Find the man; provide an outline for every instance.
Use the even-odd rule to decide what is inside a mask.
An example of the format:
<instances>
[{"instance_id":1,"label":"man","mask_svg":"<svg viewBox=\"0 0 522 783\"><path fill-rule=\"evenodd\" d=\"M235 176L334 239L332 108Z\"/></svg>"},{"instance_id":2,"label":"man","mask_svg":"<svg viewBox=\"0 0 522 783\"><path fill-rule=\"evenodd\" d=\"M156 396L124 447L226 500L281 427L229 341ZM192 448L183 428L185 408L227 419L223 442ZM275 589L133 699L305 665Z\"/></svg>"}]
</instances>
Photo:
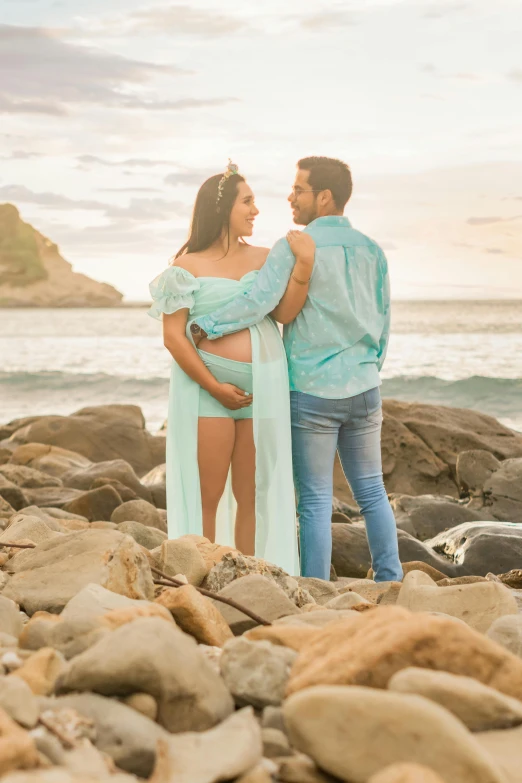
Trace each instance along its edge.
<instances>
[{"instance_id":1,"label":"man","mask_svg":"<svg viewBox=\"0 0 522 783\"><path fill-rule=\"evenodd\" d=\"M384 362L389 334L390 314L388 269L384 253L373 241L353 228L343 212L352 192L350 167L338 160L324 157L309 157L299 161L295 182L289 197L295 224L306 226L305 232L316 242L315 260L311 280L301 280L292 275L295 260L287 240L280 240L271 251L252 288L212 314L196 319L196 324L211 340L254 324L273 311L282 298L291 275L298 285L307 286L308 295L301 311L284 329L284 342L288 360L290 380L294 476L298 502L302 575L329 579L332 547L331 524L334 461L337 450L346 477L365 520L375 581L401 580L403 575L399 559L396 525L383 482L380 444L382 421L379 372Z\"/></svg>"}]
</instances>

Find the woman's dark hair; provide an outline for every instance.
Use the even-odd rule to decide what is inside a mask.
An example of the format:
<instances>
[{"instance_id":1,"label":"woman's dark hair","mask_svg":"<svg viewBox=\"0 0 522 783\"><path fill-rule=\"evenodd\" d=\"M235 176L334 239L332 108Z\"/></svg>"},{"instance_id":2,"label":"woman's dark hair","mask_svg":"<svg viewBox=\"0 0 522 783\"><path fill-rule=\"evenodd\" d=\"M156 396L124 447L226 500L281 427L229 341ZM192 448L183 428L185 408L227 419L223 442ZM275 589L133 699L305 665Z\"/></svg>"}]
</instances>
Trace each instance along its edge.
<instances>
[{"instance_id":1,"label":"woman's dark hair","mask_svg":"<svg viewBox=\"0 0 522 783\"><path fill-rule=\"evenodd\" d=\"M224 174L217 174L206 180L200 188L194 206L188 240L178 251L175 256L175 259L187 253L202 251L210 247L222 234L224 228L229 230L230 215L237 196L239 183L246 181L240 174L232 174L225 180L221 196L218 203L218 186Z\"/></svg>"},{"instance_id":2,"label":"woman's dark hair","mask_svg":"<svg viewBox=\"0 0 522 783\"><path fill-rule=\"evenodd\" d=\"M339 209L343 209L350 198L352 193L352 178L349 166L345 163L337 159L320 156L311 156L298 161L298 168L309 172L308 182L313 190L330 190L334 201L336 205Z\"/></svg>"}]
</instances>

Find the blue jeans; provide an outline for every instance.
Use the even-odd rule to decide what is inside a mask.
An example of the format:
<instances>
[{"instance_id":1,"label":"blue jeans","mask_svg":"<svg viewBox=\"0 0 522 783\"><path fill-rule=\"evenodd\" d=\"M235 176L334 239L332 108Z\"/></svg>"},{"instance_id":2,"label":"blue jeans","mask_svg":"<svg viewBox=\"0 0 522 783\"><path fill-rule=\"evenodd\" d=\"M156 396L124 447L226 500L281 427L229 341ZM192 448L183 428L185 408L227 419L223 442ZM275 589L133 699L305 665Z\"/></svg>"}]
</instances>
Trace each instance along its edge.
<instances>
[{"instance_id":1,"label":"blue jeans","mask_svg":"<svg viewBox=\"0 0 522 783\"><path fill-rule=\"evenodd\" d=\"M342 467L355 499L365 519L375 581L402 580L403 574L399 558L396 524L383 482L381 452L382 407L380 391L377 387L353 397L340 399L328 399L299 392L291 392L292 442L294 477L297 495L300 530L301 567L303 575L329 580L332 548L331 526L334 460L337 449Z\"/></svg>"}]
</instances>

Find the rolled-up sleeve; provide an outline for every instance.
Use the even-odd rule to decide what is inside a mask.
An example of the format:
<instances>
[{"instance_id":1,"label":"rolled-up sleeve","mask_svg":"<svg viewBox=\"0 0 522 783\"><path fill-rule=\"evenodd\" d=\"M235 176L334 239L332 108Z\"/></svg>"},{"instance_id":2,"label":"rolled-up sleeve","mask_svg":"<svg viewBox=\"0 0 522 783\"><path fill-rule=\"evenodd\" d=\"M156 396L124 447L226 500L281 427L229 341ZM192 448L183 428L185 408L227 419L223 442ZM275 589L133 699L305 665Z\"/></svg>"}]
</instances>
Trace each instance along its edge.
<instances>
[{"instance_id":1,"label":"rolled-up sleeve","mask_svg":"<svg viewBox=\"0 0 522 783\"><path fill-rule=\"evenodd\" d=\"M270 252L253 285L227 304L208 315L196 318L195 322L204 330L210 339L215 339L231 333L236 332L254 325L260 322L275 308L282 298L286 290L295 260L286 239L281 239L274 246Z\"/></svg>"}]
</instances>

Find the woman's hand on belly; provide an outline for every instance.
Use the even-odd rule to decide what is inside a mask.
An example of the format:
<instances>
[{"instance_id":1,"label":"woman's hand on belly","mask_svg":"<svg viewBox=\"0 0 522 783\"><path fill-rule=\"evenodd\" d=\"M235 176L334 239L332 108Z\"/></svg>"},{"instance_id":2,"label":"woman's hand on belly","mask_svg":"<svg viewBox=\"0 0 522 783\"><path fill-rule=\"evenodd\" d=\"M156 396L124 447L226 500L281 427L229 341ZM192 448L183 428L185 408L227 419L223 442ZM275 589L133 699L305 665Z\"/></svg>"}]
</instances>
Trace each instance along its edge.
<instances>
[{"instance_id":1,"label":"woman's hand on belly","mask_svg":"<svg viewBox=\"0 0 522 783\"><path fill-rule=\"evenodd\" d=\"M252 350L250 333L248 329L247 329L213 340L206 338L201 339L198 343L197 348L211 354L238 361L245 362L252 362Z\"/></svg>"},{"instance_id":2,"label":"woman's hand on belly","mask_svg":"<svg viewBox=\"0 0 522 783\"><path fill-rule=\"evenodd\" d=\"M236 410L250 406L253 401L253 395L249 394L230 383L219 383L211 392L212 396L227 409Z\"/></svg>"}]
</instances>

